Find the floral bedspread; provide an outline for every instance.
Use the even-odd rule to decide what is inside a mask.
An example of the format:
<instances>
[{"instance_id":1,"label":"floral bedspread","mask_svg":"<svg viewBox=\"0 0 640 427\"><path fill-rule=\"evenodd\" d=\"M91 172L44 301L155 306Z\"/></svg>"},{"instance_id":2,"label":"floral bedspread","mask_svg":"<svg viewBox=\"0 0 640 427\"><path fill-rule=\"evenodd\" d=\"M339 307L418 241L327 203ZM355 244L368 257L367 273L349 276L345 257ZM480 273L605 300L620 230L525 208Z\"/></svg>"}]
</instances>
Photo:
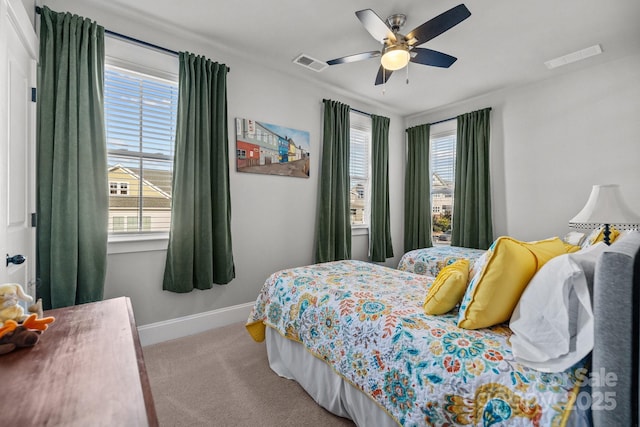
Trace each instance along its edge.
<instances>
[{"instance_id":1,"label":"floral bedspread","mask_svg":"<svg viewBox=\"0 0 640 427\"><path fill-rule=\"evenodd\" d=\"M326 362L343 378L365 393L387 411L400 425L413 426L471 425L548 426L563 425L570 412L576 377L575 367L561 374L547 374L526 368L515 362L508 342L511 332L505 325L479 330L467 330L456 327L456 312L441 316L428 316L422 311L423 301L433 277L413 274L358 261L340 261L284 270L273 274L265 283L247 322L247 329L256 340L264 339L265 325L275 329L286 338L300 342L312 353Z\"/></svg>"},{"instance_id":2,"label":"floral bedspread","mask_svg":"<svg viewBox=\"0 0 640 427\"><path fill-rule=\"evenodd\" d=\"M423 275L437 276L441 269L459 259L468 259L472 266L475 260L485 253L485 250L474 249L451 246L435 246L433 247L413 250L406 253L402 256L397 268L401 270Z\"/></svg>"}]
</instances>

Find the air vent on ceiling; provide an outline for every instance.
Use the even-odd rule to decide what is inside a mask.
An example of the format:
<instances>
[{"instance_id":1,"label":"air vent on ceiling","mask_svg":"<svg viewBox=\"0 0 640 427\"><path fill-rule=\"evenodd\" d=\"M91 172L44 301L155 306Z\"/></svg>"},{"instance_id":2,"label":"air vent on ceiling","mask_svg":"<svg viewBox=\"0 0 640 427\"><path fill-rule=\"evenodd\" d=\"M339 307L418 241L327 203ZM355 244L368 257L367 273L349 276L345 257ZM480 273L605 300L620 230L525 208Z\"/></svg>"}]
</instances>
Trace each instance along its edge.
<instances>
[{"instance_id":1,"label":"air vent on ceiling","mask_svg":"<svg viewBox=\"0 0 640 427\"><path fill-rule=\"evenodd\" d=\"M552 69L591 57L602 53L602 49L600 45L596 44L587 48L562 56L545 62L545 64L548 69Z\"/></svg>"},{"instance_id":2,"label":"air vent on ceiling","mask_svg":"<svg viewBox=\"0 0 640 427\"><path fill-rule=\"evenodd\" d=\"M305 54L301 54L295 58L293 62L304 67L312 70L316 72L320 72L329 66L326 62L315 59Z\"/></svg>"}]
</instances>

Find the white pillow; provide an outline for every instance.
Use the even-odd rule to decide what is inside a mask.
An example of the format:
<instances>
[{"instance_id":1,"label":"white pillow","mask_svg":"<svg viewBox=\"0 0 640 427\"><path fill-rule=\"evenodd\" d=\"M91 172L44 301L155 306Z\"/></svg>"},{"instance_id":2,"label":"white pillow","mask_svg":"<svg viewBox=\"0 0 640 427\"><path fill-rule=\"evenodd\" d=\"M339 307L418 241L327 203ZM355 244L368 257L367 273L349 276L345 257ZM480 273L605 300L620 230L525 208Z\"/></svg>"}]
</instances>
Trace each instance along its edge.
<instances>
[{"instance_id":1,"label":"white pillow","mask_svg":"<svg viewBox=\"0 0 640 427\"><path fill-rule=\"evenodd\" d=\"M593 349L593 316L590 293L593 286L593 275L597 257L608 247L601 242L578 252L557 256L545 264L532 279L523 293L511 318L510 327L514 333L511 338L512 350L516 361L531 368L545 372L562 372L581 360Z\"/></svg>"},{"instance_id":2,"label":"white pillow","mask_svg":"<svg viewBox=\"0 0 640 427\"><path fill-rule=\"evenodd\" d=\"M593 240L595 240L602 231L604 227L598 227L594 229L593 229L582 242L580 246L581 246L583 250L588 248L593 244Z\"/></svg>"},{"instance_id":3,"label":"white pillow","mask_svg":"<svg viewBox=\"0 0 640 427\"><path fill-rule=\"evenodd\" d=\"M570 231L563 237L563 241L569 244L576 246L581 246L582 243L585 237L585 233L574 231Z\"/></svg>"}]
</instances>

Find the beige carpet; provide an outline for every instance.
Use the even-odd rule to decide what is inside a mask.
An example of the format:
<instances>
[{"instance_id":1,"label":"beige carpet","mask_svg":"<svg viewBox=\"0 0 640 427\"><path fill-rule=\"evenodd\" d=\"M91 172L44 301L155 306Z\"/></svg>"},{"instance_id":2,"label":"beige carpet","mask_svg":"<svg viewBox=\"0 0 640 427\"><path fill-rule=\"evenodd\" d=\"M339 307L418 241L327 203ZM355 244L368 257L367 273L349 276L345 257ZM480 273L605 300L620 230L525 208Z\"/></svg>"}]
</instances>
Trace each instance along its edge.
<instances>
[{"instance_id":1,"label":"beige carpet","mask_svg":"<svg viewBox=\"0 0 640 427\"><path fill-rule=\"evenodd\" d=\"M265 343L254 342L245 329L242 322L192 336L144 347L143 352L160 426L343 426L354 426L351 421L334 415L319 406L296 382L279 377L268 366Z\"/></svg>"}]
</instances>

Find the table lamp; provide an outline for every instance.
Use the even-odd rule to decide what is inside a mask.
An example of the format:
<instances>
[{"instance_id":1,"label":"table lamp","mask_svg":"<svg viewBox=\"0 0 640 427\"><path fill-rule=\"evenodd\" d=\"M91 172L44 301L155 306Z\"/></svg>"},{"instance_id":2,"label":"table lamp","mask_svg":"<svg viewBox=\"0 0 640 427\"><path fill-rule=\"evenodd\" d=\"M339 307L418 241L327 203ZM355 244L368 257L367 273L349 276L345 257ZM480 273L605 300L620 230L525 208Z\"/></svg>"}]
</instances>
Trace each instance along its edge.
<instances>
[{"instance_id":1,"label":"table lamp","mask_svg":"<svg viewBox=\"0 0 640 427\"><path fill-rule=\"evenodd\" d=\"M634 213L625 203L621 195L619 185L615 184L610 184L606 185L593 185L591 193L584 208L573 218L569 222L570 227L578 229L593 229L604 225L604 241L608 246L610 243L610 227L615 226L621 229L638 229L640 226L640 216Z\"/></svg>"}]
</instances>

